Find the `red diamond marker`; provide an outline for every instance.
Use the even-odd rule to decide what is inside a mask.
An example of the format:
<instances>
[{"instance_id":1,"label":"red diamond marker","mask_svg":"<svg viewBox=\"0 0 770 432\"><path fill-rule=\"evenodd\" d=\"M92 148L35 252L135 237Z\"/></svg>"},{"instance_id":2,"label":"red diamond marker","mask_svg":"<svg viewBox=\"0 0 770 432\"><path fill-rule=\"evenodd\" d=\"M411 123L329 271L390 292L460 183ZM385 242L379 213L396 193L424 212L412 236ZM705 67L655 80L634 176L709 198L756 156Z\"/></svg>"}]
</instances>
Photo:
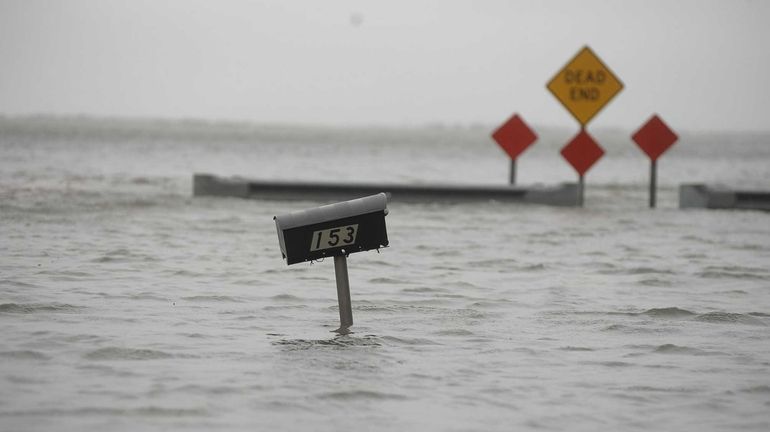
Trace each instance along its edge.
<instances>
[{"instance_id":1,"label":"red diamond marker","mask_svg":"<svg viewBox=\"0 0 770 432\"><path fill-rule=\"evenodd\" d=\"M592 165L604 155L604 151L585 130L581 130L561 151L562 156L573 166L580 176L584 175Z\"/></svg>"},{"instance_id":2,"label":"red diamond marker","mask_svg":"<svg viewBox=\"0 0 770 432\"><path fill-rule=\"evenodd\" d=\"M643 151L654 161L671 146L678 140L678 136L655 114L637 132L633 134L632 138Z\"/></svg>"},{"instance_id":3,"label":"red diamond marker","mask_svg":"<svg viewBox=\"0 0 770 432\"><path fill-rule=\"evenodd\" d=\"M509 155L512 160L516 160L521 153L537 140L537 136L525 123L518 114L516 114L496 130L491 136L505 152Z\"/></svg>"}]
</instances>

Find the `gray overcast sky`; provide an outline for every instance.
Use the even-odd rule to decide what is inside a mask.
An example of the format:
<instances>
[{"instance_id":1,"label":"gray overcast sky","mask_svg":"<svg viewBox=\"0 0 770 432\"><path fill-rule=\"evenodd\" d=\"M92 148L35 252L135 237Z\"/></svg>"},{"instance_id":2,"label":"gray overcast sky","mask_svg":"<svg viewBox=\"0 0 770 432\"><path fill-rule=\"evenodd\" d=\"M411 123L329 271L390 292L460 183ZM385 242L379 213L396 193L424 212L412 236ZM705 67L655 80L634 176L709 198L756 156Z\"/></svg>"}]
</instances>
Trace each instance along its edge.
<instances>
[{"instance_id":1,"label":"gray overcast sky","mask_svg":"<svg viewBox=\"0 0 770 432\"><path fill-rule=\"evenodd\" d=\"M583 45L589 45L627 86L588 126L635 128L656 111L676 130L770 130L770 1L711 1L699 0L657 1L501 1L331 0L324 1L76 0L0 0L0 115L46 114L219 119L334 124L500 123L516 110L531 124L576 127L576 123L544 85Z\"/></svg>"}]
</instances>

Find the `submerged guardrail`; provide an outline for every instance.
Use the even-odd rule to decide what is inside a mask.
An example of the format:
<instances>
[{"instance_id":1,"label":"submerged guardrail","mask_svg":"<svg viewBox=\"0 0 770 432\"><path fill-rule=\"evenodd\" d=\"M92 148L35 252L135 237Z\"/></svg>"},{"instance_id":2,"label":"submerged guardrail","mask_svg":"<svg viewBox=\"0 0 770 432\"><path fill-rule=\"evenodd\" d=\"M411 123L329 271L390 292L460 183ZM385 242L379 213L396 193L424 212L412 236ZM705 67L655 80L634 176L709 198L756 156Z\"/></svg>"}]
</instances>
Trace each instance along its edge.
<instances>
[{"instance_id":1,"label":"submerged guardrail","mask_svg":"<svg viewBox=\"0 0 770 432\"><path fill-rule=\"evenodd\" d=\"M236 177L224 178L208 174L193 174L193 196L216 196L281 200L294 199L341 201L374 194L387 190L392 201L409 202L447 202L492 201L551 205L556 206L578 206L577 184L565 183L550 187L546 186L523 187L519 186L447 185L422 185L354 183L294 182L287 182L252 180Z\"/></svg>"},{"instance_id":2,"label":"submerged guardrail","mask_svg":"<svg viewBox=\"0 0 770 432\"><path fill-rule=\"evenodd\" d=\"M686 208L731 209L746 209L770 211L770 191L748 190L737 190L722 186L699 184L681 184L679 191L679 208Z\"/></svg>"}]
</instances>

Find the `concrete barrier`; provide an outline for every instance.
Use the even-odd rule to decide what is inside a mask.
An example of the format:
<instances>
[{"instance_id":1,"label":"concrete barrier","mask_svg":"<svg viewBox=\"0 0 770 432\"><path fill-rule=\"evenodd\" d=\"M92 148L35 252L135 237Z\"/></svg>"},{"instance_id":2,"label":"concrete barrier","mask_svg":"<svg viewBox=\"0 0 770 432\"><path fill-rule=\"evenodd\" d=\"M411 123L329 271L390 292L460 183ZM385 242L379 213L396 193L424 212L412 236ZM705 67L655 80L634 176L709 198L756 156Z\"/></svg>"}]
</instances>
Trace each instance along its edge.
<instances>
[{"instance_id":1,"label":"concrete barrier","mask_svg":"<svg viewBox=\"0 0 770 432\"><path fill-rule=\"evenodd\" d=\"M770 191L744 190L736 190L723 186L699 184L681 184L679 190L679 208L686 208L732 209L749 209L770 211Z\"/></svg>"},{"instance_id":2,"label":"concrete barrier","mask_svg":"<svg viewBox=\"0 0 770 432\"><path fill-rule=\"evenodd\" d=\"M491 201L541 204L557 206L578 206L577 184L567 183L551 187L540 186L532 187L511 186L443 185L364 184L297 182L284 182L249 180L238 177L222 178L207 174L193 174L193 196L215 196L285 200L343 201L387 191L392 201L407 202L448 202Z\"/></svg>"}]
</instances>

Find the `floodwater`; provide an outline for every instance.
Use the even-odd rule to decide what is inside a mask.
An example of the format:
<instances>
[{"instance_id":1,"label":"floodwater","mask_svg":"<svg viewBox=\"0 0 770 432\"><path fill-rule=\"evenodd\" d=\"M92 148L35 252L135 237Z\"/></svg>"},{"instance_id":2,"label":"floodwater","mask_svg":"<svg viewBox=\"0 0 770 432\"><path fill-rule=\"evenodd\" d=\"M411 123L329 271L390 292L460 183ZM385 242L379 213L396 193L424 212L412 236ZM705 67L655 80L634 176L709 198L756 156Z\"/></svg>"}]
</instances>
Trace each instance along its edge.
<instances>
[{"instance_id":1,"label":"floodwater","mask_svg":"<svg viewBox=\"0 0 770 432\"><path fill-rule=\"evenodd\" d=\"M659 209L647 209L646 178L649 163L621 130L594 134L608 153L588 174L585 209L494 203L418 204L390 203L387 219L390 248L351 255L348 260L355 324L350 335L333 334L339 320L332 260L286 266L280 253L272 216L324 203L190 197L193 172L271 179L498 184L507 180L507 161L483 127L371 128L346 129L75 119L0 120L0 412L0 430L425 430L448 431L529 430L768 430L770 426L770 213L752 211L678 210L676 186L682 182L723 182L733 186L770 188L770 136L688 134L659 161ZM574 174L557 153L572 131L540 131L542 139L518 161L522 184L574 181Z\"/></svg>"}]
</instances>

